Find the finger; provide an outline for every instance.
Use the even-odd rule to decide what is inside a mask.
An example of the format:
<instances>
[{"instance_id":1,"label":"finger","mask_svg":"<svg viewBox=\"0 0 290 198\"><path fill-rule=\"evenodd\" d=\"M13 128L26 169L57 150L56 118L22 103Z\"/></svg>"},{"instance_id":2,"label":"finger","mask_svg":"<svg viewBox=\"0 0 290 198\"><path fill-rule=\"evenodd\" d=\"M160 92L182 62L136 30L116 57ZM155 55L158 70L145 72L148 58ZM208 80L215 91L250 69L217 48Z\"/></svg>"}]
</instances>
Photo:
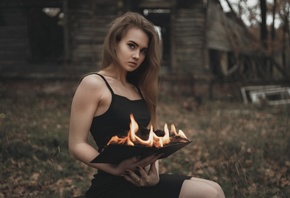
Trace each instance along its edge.
<instances>
[{"instance_id":1,"label":"finger","mask_svg":"<svg viewBox=\"0 0 290 198\"><path fill-rule=\"evenodd\" d=\"M135 171L128 170L126 171L127 175L124 175L124 178L128 181L136 185L137 186L141 186L142 180L141 181L142 177L141 175L141 177L134 172Z\"/></svg>"},{"instance_id":2,"label":"finger","mask_svg":"<svg viewBox=\"0 0 290 198\"><path fill-rule=\"evenodd\" d=\"M143 168L142 167L138 167L138 169L142 179L140 182L137 182L142 186L150 186L155 184L159 182L159 176L156 170L157 170L155 166L155 163L151 163L153 164L150 164L150 168L148 172Z\"/></svg>"},{"instance_id":3,"label":"finger","mask_svg":"<svg viewBox=\"0 0 290 198\"><path fill-rule=\"evenodd\" d=\"M151 163L152 163L159 159L163 154L157 154L156 153L155 158L152 159Z\"/></svg>"},{"instance_id":4,"label":"finger","mask_svg":"<svg viewBox=\"0 0 290 198\"><path fill-rule=\"evenodd\" d=\"M157 156L156 155L153 155L149 156L135 163L136 166L140 166L144 167L148 165L157 160Z\"/></svg>"},{"instance_id":5,"label":"finger","mask_svg":"<svg viewBox=\"0 0 290 198\"><path fill-rule=\"evenodd\" d=\"M141 178L133 171L131 170L127 170L125 171L129 174L126 175L130 176L130 179L131 177L134 181L139 182Z\"/></svg>"},{"instance_id":6,"label":"finger","mask_svg":"<svg viewBox=\"0 0 290 198\"><path fill-rule=\"evenodd\" d=\"M155 162L150 164L150 168L148 172L149 174L152 173L156 173L157 171Z\"/></svg>"},{"instance_id":7,"label":"finger","mask_svg":"<svg viewBox=\"0 0 290 198\"><path fill-rule=\"evenodd\" d=\"M152 158L148 159L152 162L150 163L154 162L160 158L163 154L156 154L152 155Z\"/></svg>"},{"instance_id":8,"label":"finger","mask_svg":"<svg viewBox=\"0 0 290 198\"><path fill-rule=\"evenodd\" d=\"M162 154L158 154L158 155L151 156L153 157L149 159L148 157L148 160L144 161L144 162L139 164L139 166L145 167L151 164L156 162Z\"/></svg>"},{"instance_id":9,"label":"finger","mask_svg":"<svg viewBox=\"0 0 290 198\"><path fill-rule=\"evenodd\" d=\"M124 170L134 167L132 168L136 167L135 163L138 162L139 159L137 157L134 157L124 160L121 162L120 163L118 166L122 169Z\"/></svg>"},{"instance_id":10,"label":"finger","mask_svg":"<svg viewBox=\"0 0 290 198\"><path fill-rule=\"evenodd\" d=\"M146 157L139 159L138 162L143 162L151 160L154 156L154 154L153 154L151 155L150 155Z\"/></svg>"},{"instance_id":11,"label":"finger","mask_svg":"<svg viewBox=\"0 0 290 198\"><path fill-rule=\"evenodd\" d=\"M137 186L139 186L139 185L138 181L136 181L131 177L129 176L131 175L123 175L124 178L131 183Z\"/></svg>"},{"instance_id":12,"label":"finger","mask_svg":"<svg viewBox=\"0 0 290 198\"><path fill-rule=\"evenodd\" d=\"M135 163L139 161L140 161L140 156L134 156L136 157L129 158L129 162L131 163Z\"/></svg>"},{"instance_id":13,"label":"finger","mask_svg":"<svg viewBox=\"0 0 290 198\"><path fill-rule=\"evenodd\" d=\"M140 174L142 178L148 178L148 175L146 171L143 167L139 166L137 167Z\"/></svg>"}]
</instances>

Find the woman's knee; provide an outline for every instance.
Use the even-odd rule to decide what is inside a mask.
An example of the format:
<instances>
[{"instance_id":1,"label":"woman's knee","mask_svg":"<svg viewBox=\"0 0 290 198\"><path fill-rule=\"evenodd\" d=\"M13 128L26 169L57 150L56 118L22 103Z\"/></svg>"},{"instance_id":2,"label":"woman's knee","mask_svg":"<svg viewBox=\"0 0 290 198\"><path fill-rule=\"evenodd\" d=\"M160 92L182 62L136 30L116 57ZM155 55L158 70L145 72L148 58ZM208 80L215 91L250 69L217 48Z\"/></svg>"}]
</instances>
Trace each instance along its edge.
<instances>
[{"instance_id":1,"label":"woman's knee","mask_svg":"<svg viewBox=\"0 0 290 198\"><path fill-rule=\"evenodd\" d=\"M219 198L219 195L218 190L213 187L209 185L203 185L195 188L187 189L183 188L180 194L179 198Z\"/></svg>"},{"instance_id":2,"label":"woman's knee","mask_svg":"<svg viewBox=\"0 0 290 198\"><path fill-rule=\"evenodd\" d=\"M198 181L188 180L184 182L182 186L179 198L192 198L196 197L201 198L225 198L224 193L222 189L218 183L214 182L208 182Z\"/></svg>"},{"instance_id":3,"label":"woman's knee","mask_svg":"<svg viewBox=\"0 0 290 198\"><path fill-rule=\"evenodd\" d=\"M225 196L223 190L219 184L215 182L211 181L211 183L214 189L215 188L219 194L219 196L220 198L224 198Z\"/></svg>"}]
</instances>

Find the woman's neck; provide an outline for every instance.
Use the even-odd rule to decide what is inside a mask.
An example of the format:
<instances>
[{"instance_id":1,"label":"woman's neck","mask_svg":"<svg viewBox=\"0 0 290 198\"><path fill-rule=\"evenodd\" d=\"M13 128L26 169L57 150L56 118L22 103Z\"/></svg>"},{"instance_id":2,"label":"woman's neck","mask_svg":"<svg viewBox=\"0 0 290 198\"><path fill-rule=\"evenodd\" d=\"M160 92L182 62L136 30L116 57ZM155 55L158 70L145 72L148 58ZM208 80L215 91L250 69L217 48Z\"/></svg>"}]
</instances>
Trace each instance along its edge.
<instances>
[{"instance_id":1,"label":"woman's neck","mask_svg":"<svg viewBox=\"0 0 290 198\"><path fill-rule=\"evenodd\" d=\"M127 78L126 80L127 75L127 71L120 69L113 65L111 65L106 68L102 70L106 73L106 75L119 81L123 84L126 84L127 82Z\"/></svg>"}]
</instances>

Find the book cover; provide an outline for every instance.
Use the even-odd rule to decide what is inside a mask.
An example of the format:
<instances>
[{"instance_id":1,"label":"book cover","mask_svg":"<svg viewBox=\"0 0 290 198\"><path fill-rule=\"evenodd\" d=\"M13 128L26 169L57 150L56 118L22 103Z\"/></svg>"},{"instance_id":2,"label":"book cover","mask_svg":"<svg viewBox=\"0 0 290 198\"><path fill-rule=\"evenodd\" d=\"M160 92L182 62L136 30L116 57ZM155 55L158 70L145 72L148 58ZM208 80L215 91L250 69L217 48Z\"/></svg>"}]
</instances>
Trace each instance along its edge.
<instances>
[{"instance_id":1,"label":"book cover","mask_svg":"<svg viewBox=\"0 0 290 198\"><path fill-rule=\"evenodd\" d=\"M120 144L110 144L106 146L103 150L96 158L91 161L91 163L109 163L116 164L126 159L137 156L141 158L141 159L154 154L164 154L159 158L166 158L190 143L191 143L191 141L188 141L184 142L179 142L171 143L159 148L139 145L131 146Z\"/></svg>"}]
</instances>

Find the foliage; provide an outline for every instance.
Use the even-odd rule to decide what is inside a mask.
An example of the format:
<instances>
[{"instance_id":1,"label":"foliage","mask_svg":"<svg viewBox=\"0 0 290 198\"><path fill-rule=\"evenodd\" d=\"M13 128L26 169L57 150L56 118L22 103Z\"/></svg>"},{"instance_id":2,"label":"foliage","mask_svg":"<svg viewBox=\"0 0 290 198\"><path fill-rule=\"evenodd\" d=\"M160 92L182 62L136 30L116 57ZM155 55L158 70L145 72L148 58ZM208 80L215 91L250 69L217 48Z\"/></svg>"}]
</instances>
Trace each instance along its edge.
<instances>
[{"instance_id":1,"label":"foliage","mask_svg":"<svg viewBox=\"0 0 290 198\"><path fill-rule=\"evenodd\" d=\"M175 98L161 95L158 111L159 117L158 126L162 127L164 123L175 124L177 129L182 129L193 142L167 159L160 160L160 172L190 175L215 180L221 185L228 197L285 197L290 195L290 118L290 107L285 105L279 106L248 106L238 103L229 103L221 101L204 101L201 105L195 103L193 99L189 103L187 98ZM72 197L85 193L89 186L94 170L70 157L67 148L67 141L70 105L77 82L19 82L17 83L5 83L0 86L0 166L1 170L0 179L0 197Z\"/></svg>"},{"instance_id":2,"label":"foliage","mask_svg":"<svg viewBox=\"0 0 290 198\"><path fill-rule=\"evenodd\" d=\"M227 197L285 197L290 195L290 162L289 158L290 154L289 150L290 146L290 106L255 106L236 103L216 102L208 102L197 109L193 103L193 108L188 108L188 104L173 103L168 106L163 104L159 111L163 120L169 120L176 123L177 126L182 126L184 131L193 142L187 148L179 151L173 156L162 161L161 171L165 172L180 173L215 180L223 187ZM182 108L191 109L186 112L181 113Z\"/></svg>"}]
</instances>

